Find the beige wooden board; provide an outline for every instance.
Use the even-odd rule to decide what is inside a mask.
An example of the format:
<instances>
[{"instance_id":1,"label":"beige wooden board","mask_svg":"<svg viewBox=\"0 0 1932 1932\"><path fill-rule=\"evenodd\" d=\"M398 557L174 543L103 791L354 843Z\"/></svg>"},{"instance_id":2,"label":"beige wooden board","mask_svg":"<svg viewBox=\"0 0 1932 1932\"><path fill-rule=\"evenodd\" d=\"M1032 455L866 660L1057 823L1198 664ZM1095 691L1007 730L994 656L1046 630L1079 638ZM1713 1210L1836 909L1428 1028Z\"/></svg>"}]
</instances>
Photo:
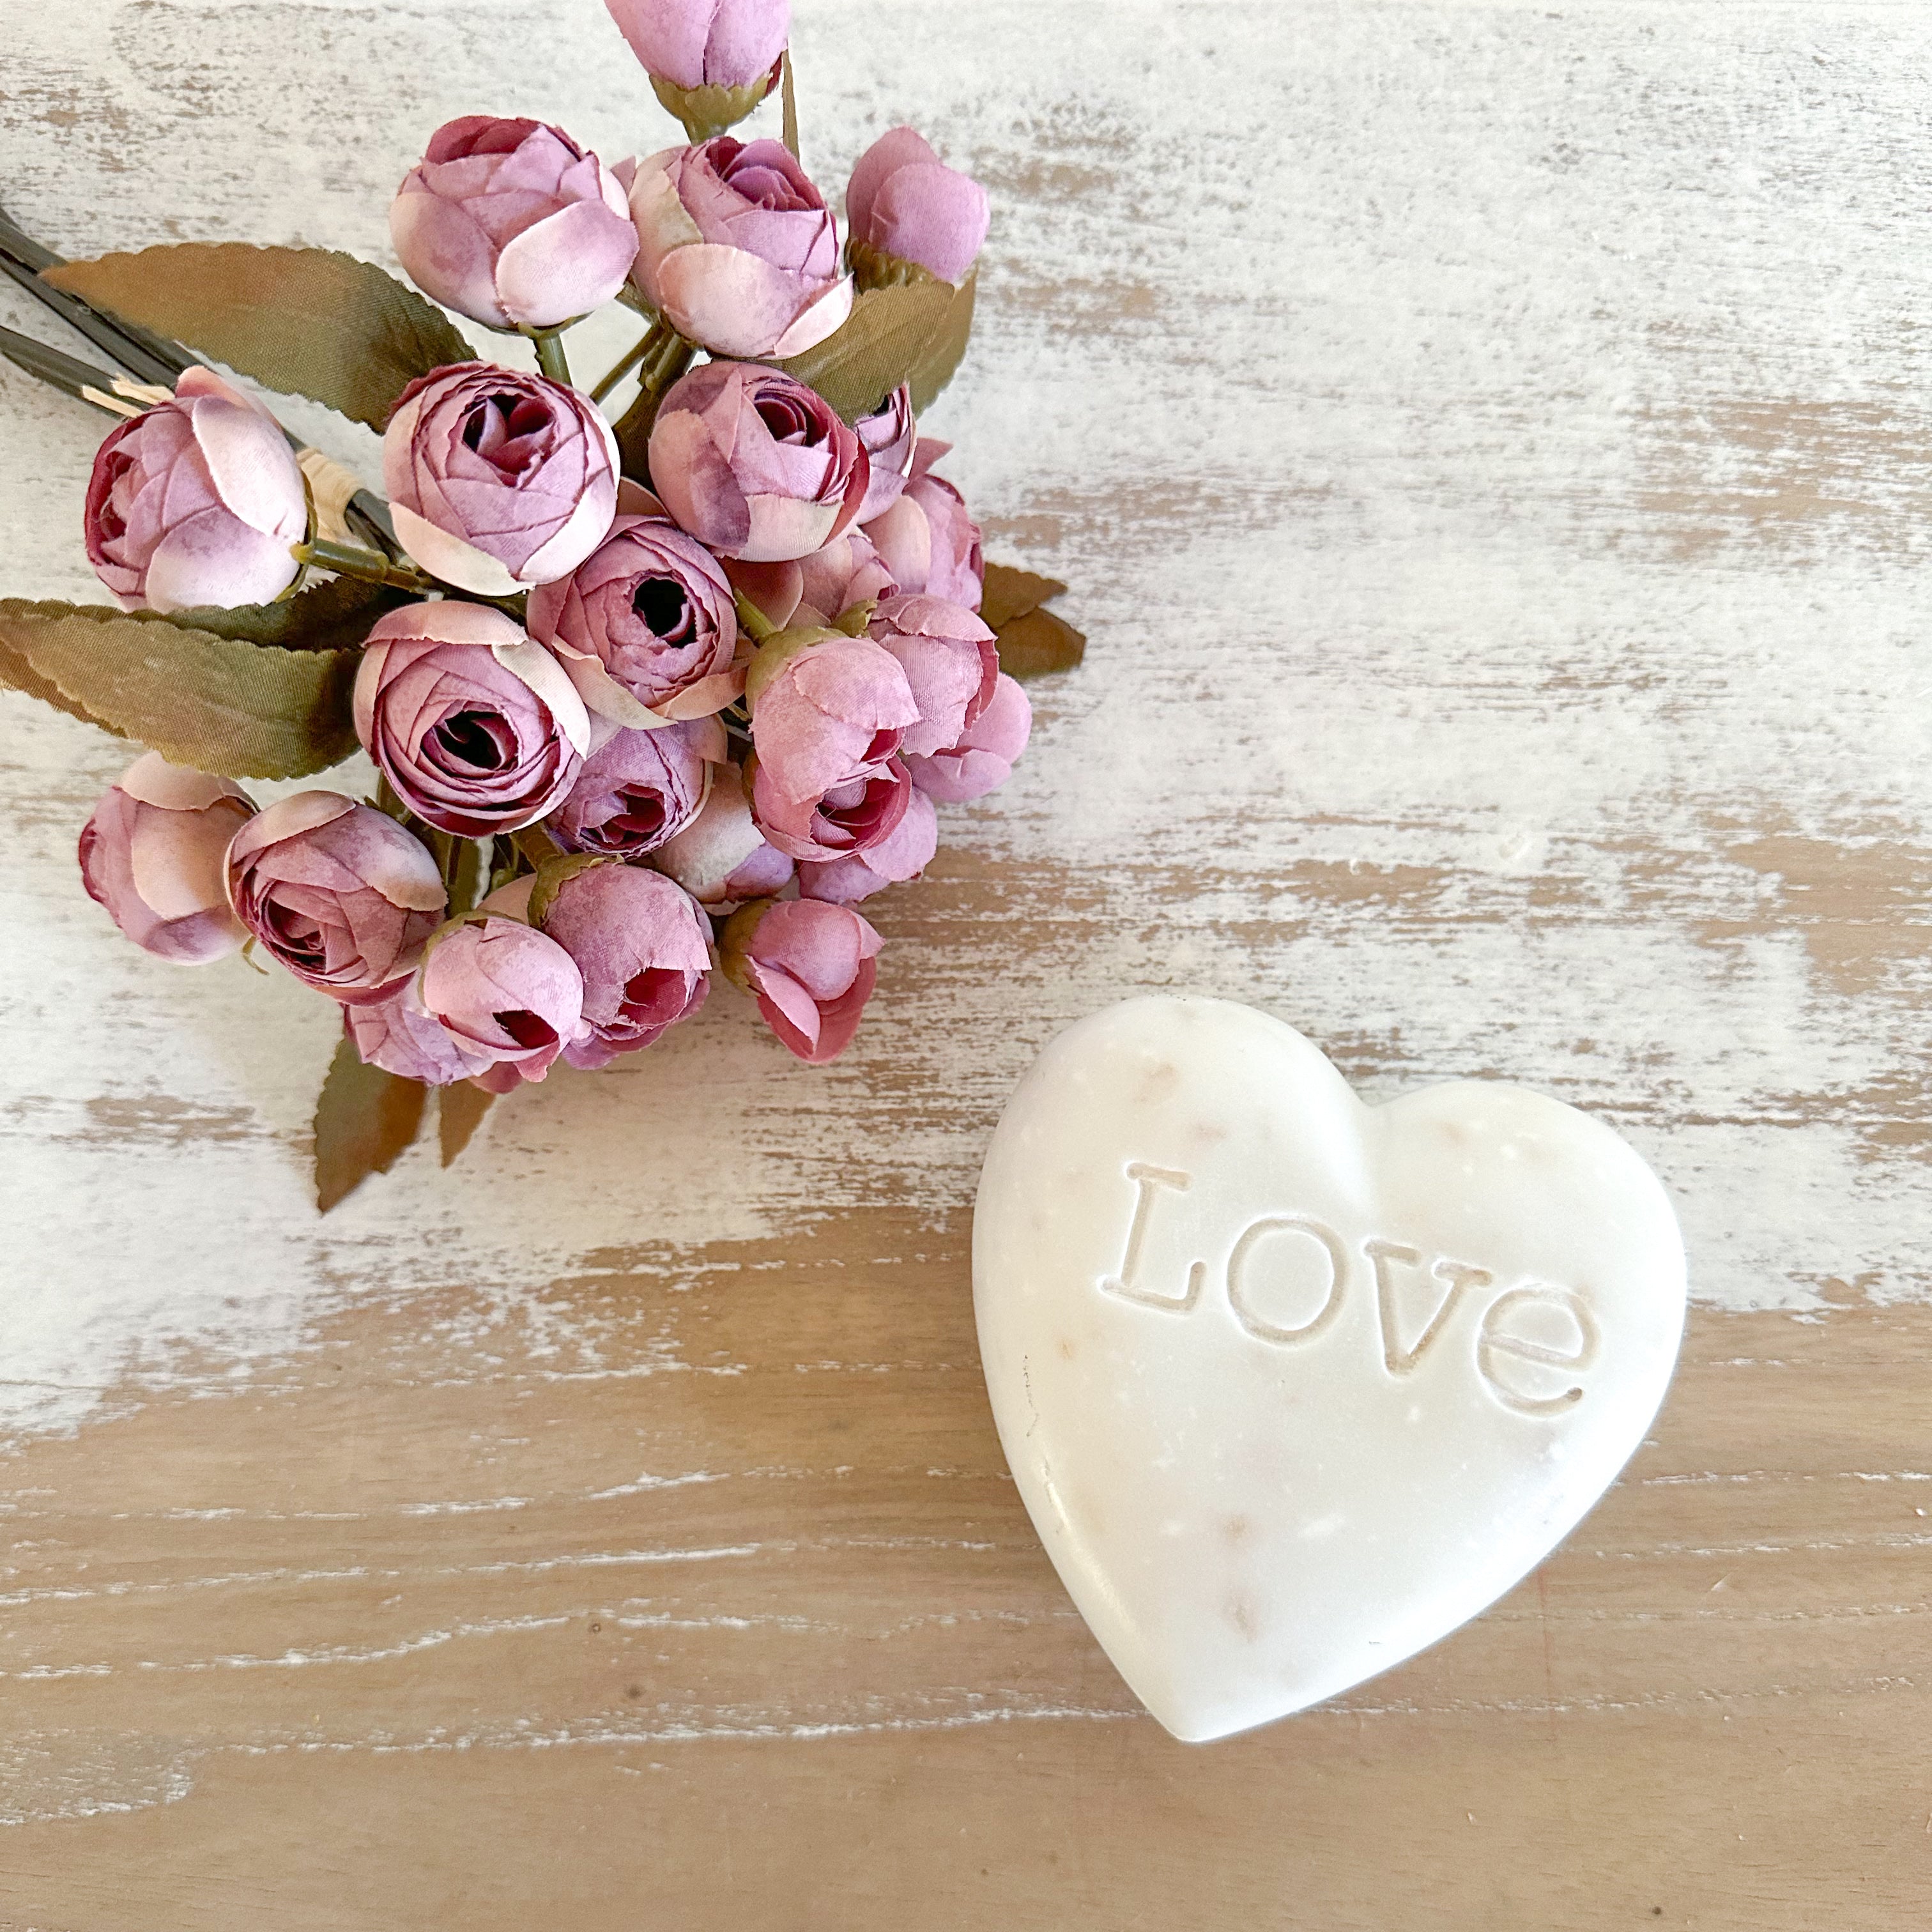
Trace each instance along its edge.
<instances>
[{"instance_id":1,"label":"beige wooden board","mask_svg":"<svg viewBox=\"0 0 1932 1932\"><path fill-rule=\"evenodd\" d=\"M1926 776L1928 11L1919 6L797 4L806 160L831 184L884 126L911 118L994 192L980 341L931 422L998 554L1064 576L1094 646L1083 671L1037 687L1035 744L1004 794L946 814L932 871L878 902L881 985L857 1046L829 1071L790 1064L730 988L652 1054L514 1096L448 1175L422 1150L319 1223L306 1199L307 1119L333 1034L321 1001L241 965L174 971L121 943L77 887L73 836L125 752L79 724L3 697L0 1288L0 1924L72 1932L228 1928L862 1926L1917 1928L1932 1914L1928 1561L1932 1550ZM1537 1576L1443 1646L1320 1711L1222 1746L1180 1747L1140 1714L1069 1607L1007 1480L977 1375L966 1259L972 1180L1002 1095L1056 1027L1114 997L1162 987L1250 998L1321 1040L1372 1099L1428 1078L1490 1073L1549 1088L1626 1131L1681 1203L1696 1299L1679 1384L1629 1474ZM596 0L46 0L0 28L0 202L72 253L178 238L313 243L386 260L386 196L440 120L478 109L554 118L613 158L671 136ZM1 368L0 594L93 596L76 525L98 419ZM374 439L288 412L368 471ZM628 340L599 318L580 352L593 369ZM0 318L74 347L10 298Z\"/></svg>"}]
</instances>

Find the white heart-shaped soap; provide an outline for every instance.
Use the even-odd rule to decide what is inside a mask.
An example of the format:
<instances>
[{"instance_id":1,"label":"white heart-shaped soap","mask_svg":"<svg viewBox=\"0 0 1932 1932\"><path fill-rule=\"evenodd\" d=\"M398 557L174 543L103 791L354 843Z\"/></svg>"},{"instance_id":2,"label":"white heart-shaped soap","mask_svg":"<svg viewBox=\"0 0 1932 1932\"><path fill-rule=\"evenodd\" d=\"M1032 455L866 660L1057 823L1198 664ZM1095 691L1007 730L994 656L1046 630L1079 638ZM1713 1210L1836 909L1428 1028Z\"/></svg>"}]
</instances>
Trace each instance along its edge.
<instances>
[{"instance_id":1,"label":"white heart-shaped soap","mask_svg":"<svg viewBox=\"0 0 1932 1932\"><path fill-rule=\"evenodd\" d=\"M1033 1520L1077 1606L1130 1686L1177 1737L1209 1740L1293 1712L1384 1670L1455 1629L1517 1582L1583 1516L1639 1444L1664 1396L1680 1340L1686 1293L1683 1247L1666 1194L1640 1158L1610 1128L1547 1096L1496 1082L1458 1082L1368 1108L1311 1042L1256 1010L1210 998L1142 998L1084 1019L1052 1041L1022 1082L992 1138L977 1197L973 1246L976 1310L986 1374L1002 1443Z\"/></svg>"}]
</instances>

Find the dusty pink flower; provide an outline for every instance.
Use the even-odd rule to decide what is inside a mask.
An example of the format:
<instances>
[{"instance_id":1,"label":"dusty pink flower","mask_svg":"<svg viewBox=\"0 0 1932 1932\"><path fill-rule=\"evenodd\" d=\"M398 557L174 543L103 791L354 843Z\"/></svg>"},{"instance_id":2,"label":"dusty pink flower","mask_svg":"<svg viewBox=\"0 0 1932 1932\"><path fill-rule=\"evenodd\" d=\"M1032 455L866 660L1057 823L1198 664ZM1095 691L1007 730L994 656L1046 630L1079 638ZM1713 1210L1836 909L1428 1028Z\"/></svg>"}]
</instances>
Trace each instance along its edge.
<instances>
[{"instance_id":1,"label":"dusty pink flower","mask_svg":"<svg viewBox=\"0 0 1932 1932\"><path fill-rule=\"evenodd\" d=\"M956 746L992 700L1000 667L994 634L974 613L932 596L898 596L881 602L869 627L869 635L894 656L904 671L920 712L918 720L905 730L902 748L906 758L926 757Z\"/></svg>"},{"instance_id":2,"label":"dusty pink flower","mask_svg":"<svg viewBox=\"0 0 1932 1932\"><path fill-rule=\"evenodd\" d=\"M696 1012L708 992L710 928L703 913L683 889L658 872L622 864L591 866L562 880L544 912L542 930L568 952L582 975L584 1034L564 1048L564 1057L573 1066L600 1069L620 1054L649 1046L672 1024Z\"/></svg>"},{"instance_id":3,"label":"dusty pink flower","mask_svg":"<svg viewBox=\"0 0 1932 1932\"><path fill-rule=\"evenodd\" d=\"M917 439L909 384L901 383L877 410L856 420L853 428L867 452L871 469L868 491L856 520L866 524L882 514L898 498L912 473Z\"/></svg>"},{"instance_id":4,"label":"dusty pink flower","mask_svg":"<svg viewBox=\"0 0 1932 1932\"><path fill-rule=\"evenodd\" d=\"M714 719L706 718L649 730L614 729L581 765L571 789L546 820L546 828L566 850L609 854L634 859L652 851L695 818L704 800L708 756L724 757L724 735Z\"/></svg>"},{"instance_id":5,"label":"dusty pink flower","mask_svg":"<svg viewBox=\"0 0 1932 1932\"><path fill-rule=\"evenodd\" d=\"M800 571L800 604L820 614L829 623L854 604L891 597L898 588L883 558L862 530L851 530L794 566Z\"/></svg>"},{"instance_id":6,"label":"dusty pink flower","mask_svg":"<svg viewBox=\"0 0 1932 1932\"><path fill-rule=\"evenodd\" d=\"M880 936L861 916L843 907L809 898L744 908L727 928L722 946L727 972L755 994L760 1012L786 1048L811 1064L830 1061L850 1043L875 982Z\"/></svg>"},{"instance_id":7,"label":"dusty pink flower","mask_svg":"<svg viewBox=\"0 0 1932 1932\"><path fill-rule=\"evenodd\" d=\"M226 890L236 915L270 955L303 982L347 1004L378 1001L416 969L428 938L442 920L447 897L436 862L426 848L388 815L335 792L311 790L280 800L248 820L232 839L226 858Z\"/></svg>"},{"instance_id":8,"label":"dusty pink flower","mask_svg":"<svg viewBox=\"0 0 1932 1932\"><path fill-rule=\"evenodd\" d=\"M589 707L621 724L647 728L653 721L698 717L717 712L742 691L743 670L734 664L739 636L731 585L711 554L664 515L620 514L604 542L570 574L532 590L527 619L531 634L555 650Z\"/></svg>"},{"instance_id":9,"label":"dusty pink flower","mask_svg":"<svg viewBox=\"0 0 1932 1932\"><path fill-rule=\"evenodd\" d=\"M638 244L623 188L614 175L561 129L529 120L471 115L447 123L432 136L424 157L405 178L389 212L392 242L406 272L432 298L492 328L548 327L574 318L614 298L627 278Z\"/></svg>"},{"instance_id":10,"label":"dusty pink flower","mask_svg":"<svg viewBox=\"0 0 1932 1932\"><path fill-rule=\"evenodd\" d=\"M794 861L767 843L752 817L738 765L713 764L710 793L697 817L654 851L651 862L684 887L707 911L720 912L743 900L777 893L794 875Z\"/></svg>"},{"instance_id":11,"label":"dusty pink flower","mask_svg":"<svg viewBox=\"0 0 1932 1932\"><path fill-rule=\"evenodd\" d=\"M751 691L752 730L760 770L774 790L796 799L810 799L862 771L882 764L899 751L905 729L918 720L918 706L902 668L888 650L868 638L850 638L832 630L807 629L781 632L764 646L764 670L755 660Z\"/></svg>"},{"instance_id":12,"label":"dusty pink flower","mask_svg":"<svg viewBox=\"0 0 1932 1932\"><path fill-rule=\"evenodd\" d=\"M918 442L911 476L896 502L863 526L904 592L929 594L976 612L981 604L983 572L980 528L968 515L959 493L950 482L932 473L932 466L951 448L945 442L921 437Z\"/></svg>"},{"instance_id":13,"label":"dusty pink flower","mask_svg":"<svg viewBox=\"0 0 1932 1932\"><path fill-rule=\"evenodd\" d=\"M96 572L124 608L150 608L165 613L197 606L230 606L272 602L294 582L298 568L291 548L306 536L308 515L303 478L281 430L261 407L210 370L194 365L181 376L174 399L119 424L103 442L94 458L86 499L85 532L88 556Z\"/></svg>"},{"instance_id":14,"label":"dusty pink flower","mask_svg":"<svg viewBox=\"0 0 1932 1932\"><path fill-rule=\"evenodd\" d=\"M1028 740L1031 718L1030 704L1019 685L1007 674L1000 674L987 706L953 746L931 755L908 758L908 766L916 788L940 803L963 802L980 796L1004 784Z\"/></svg>"},{"instance_id":15,"label":"dusty pink flower","mask_svg":"<svg viewBox=\"0 0 1932 1932\"><path fill-rule=\"evenodd\" d=\"M224 858L230 840L256 808L245 793L225 779L172 764L151 751L140 758L100 800L80 834L78 856L84 886L128 938L156 956L183 963L203 964L237 950L249 936L228 904L224 882Z\"/></svg>"},{"instance_id":16,"label":"dusty pink flower","mask_svg":"<svg viewBox=\"0 0 1932 1932\"><path fill-rule=\"evenodd\" d=\"M840 273L836 224L820 194L782 143L765 139L746 144L723 134L695 146L667 150L638 164L628 202L640 243L632 276L646 300L682 334L719 356L785 357L800 354L830 336L851 314L853 283Z\"/></svg>"},{"instance_id":17,"label":"dusty pink flower","mask_svg":"<svg viewBox=\"0 0 1932 1932\"><path fill-rule=\"evenodd\" d=\"M850 176L846 212L854 241L882 255L917 264L942 280L957 284L964 280L985 241L989 222L989 206L984 189L968 176L944 166L928 142L908 126L890 129L860 158Z\"/></svg>"},{"instance_id":18,"label":"dusty pink flower","mask_svg":"<svg viewBox=\"0 0 1932 1932\"><path fill-rule=\"evenodd\" d=\"M503 596L567 574L602 543L615 516L619 457L611 428L588 396L543 376L479 362L449 366L412 381L401 393L384 436L382 469L398 534L410 556L436 577L481 596Z\"/></svg>"},{"instance_id":19,"label":"dusty pink flower","mask_svg":"<svg viewBox=\"0 0 1932 1932\"><path fill-rule=\"evenodd\" d=\"M429 950L410 993L417 1008L442 1025L480 1082L500 1092L523 1080L541 1081L563 1048L584 1036L584 981L572 958L558 942L518 920L487 915L454 928Z\"/></svg>"},{"instance_id":20,"label":"dusty pink flower","mask_svg":"<svg viewBox=\"0 0 1932 1932\"><path fill-rule=\"evenodd\" d=\"M779 791L767 778L762 764L754 764L751 796L754 818L770 844L802 862L828 861L869 850L889 838L908 812L914 789L904 764L896 756L880 765L871 766L811 797L796 798Z\"/></svg>"},{"instance_id":21,"label":"dusty pink flower","mask_svg":"<svg viewBox=\"0 0 1932 1932\"><path fill-rule=\"evenodd\" d=\"M677 523L710 548L728 557L758 562L802 557L829 542L854 522L868 488L868 460L856 435L816 393L788 375L754 364L717 361L702 365L682 378L665 395L649 440L649 462L654 487Z\"/></svg>"},{"instance_id":22,"label":"dusty pink flower","mask_svg":"<svg viewBox=\"0 0 1932 1932\"><path fill-rule=\"evenodd\" d=\"M769 74L784 50L790 22L790 0L605 0L609 11L646 71L688 90L706 86L733 89L749 86Z\"/></svg>"},{"instance_id":23,"label":"dusty pink flower","mask_svg":"<svg viewBox=\"0 0 1932 1932\"><path fill-rule=\"evenodd\" d=\"M344 1028L362 1061L406 1079L439 1087L488 1072L493 1063L465 1047L417 1003L413 982L406 980L400 988L373 1004L344 1006Z\"/></svg>"},{"instance_id":24,"label":"dusty pink flower","mask_svg":"<svg viewBox=\"0 0 1932 1932\"><path fill-rule=\"evenodd\" d=\"M866 850L826 862L803 863L798 868L800 896L842 904L856 904L888 885L917 878L933 860L938 844L938 816L931 798L915 789L910 792L904 814L888 836Z\"/></svg>"},{"instance_id":25,"label":"dusty pink flower","mask_svg":"<svg viewBox=\"0 0 1932 1932\"><path fill-rule=\"evenodd\" d=\"M502 614L482 605L448 600L412 604L386 614L373 627L354 686L353 712L358 738L411 812L439 830L474 838L516 830L542 817L569 790L591 740L589 716L558 660Z\"/></svg>"}]
</instances>

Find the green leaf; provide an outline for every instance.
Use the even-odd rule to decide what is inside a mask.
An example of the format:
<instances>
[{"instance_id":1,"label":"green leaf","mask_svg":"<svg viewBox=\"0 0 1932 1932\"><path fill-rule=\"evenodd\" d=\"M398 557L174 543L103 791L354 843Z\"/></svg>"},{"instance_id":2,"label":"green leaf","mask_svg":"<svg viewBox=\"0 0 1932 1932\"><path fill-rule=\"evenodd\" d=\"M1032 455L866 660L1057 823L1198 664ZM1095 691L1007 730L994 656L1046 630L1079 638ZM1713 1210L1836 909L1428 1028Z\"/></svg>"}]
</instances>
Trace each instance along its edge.
<instances>
[{"instance_id":1,"label":"green leaf","mask_svg":"<svg viewBox=\"0 0 1932 1932\"><path fill-rule=\"evenodd\" d=\"M922 413L949 382L963 358L969 340L974 320L976 279L976 271L956 290L951 291L946 315L908 374L914 415Z\"/></svg>"},{"instance_id":2,"label":"green leaf","mask_svg":"<svg viewBox=\"0 0 1932 1932\"><path fill-rule=\"evenodd\" d=\"M334 250L188 243L68 262L45 272L45 280L99 308L190 346L280 392L303 394L380 430L406 383L442 366L473 360L476 351L438 308L380 268Z\"/></svg>"},{"instance_id":3,"label":"green leaf","mask_svg":"<svg viewBox=\"0 0 1932 1932\"><path fill-rule=\"evenodd\" d=\"M360 652L350 649L290 649L218 636L152 612L123 613L105 607L0 599L0 673L13 687L40 696L118 736L148 745L172 761L226 776L272 778L304 776L335 764L356 748L350 699Z\"/></svg>"},{"instance_id":4,"label":"green leaf","mask_svg":"<svg viewBox=\"0 0 1932 1932\"><path fill-rule=\"evenodd\" d=\"M946 331L956 292L946 283L928 280L869 290L858 296L848 320L824 343L777 365L817 392L848 423L874 410L912 372Z\"/></svg>"},{"instance_id":5,"label":"green leaf","mask_svg":"<svg viewBox=\"0 0 1932 1932\"><path fill-rule=\"evenodd\" d=\"M370 1173L387 1172L415 1138L424 1112L427 1090L422 1084L364 1064L346 1035L339 1042L318 1100L314 1120L314 1168L318 1208L325 1214L352 1192Z\"/></svg>"},{"instance_id":6,"label":"green leaf","mask_svg":"<svg viewBox=\"0 0 1932 1932\"><path fill-rule=\"evenodd\" d=\"M1073 668L1083 660L1085 643L1084 635L1054 614L1042 608L1048 600L1064 592L1067 586L1056 580L996 562L985 566L980 616L994 631L1000 669L1021 680Z\"/></svg>"},{"instance_id":7,"label":"green leaf","mask_svg":"<svg viewBox=\"0 0 1932 1932\"><path fill-rule=\"evenodd\" d=\"M447 1169L467 1146L496 1096L468 1081L459 1081L438 1089L439 1134L442 1166Z\"/></svg>"},{"instance_id":8,"label":"green leaf","mask_svg":"<svg viewBox=\"0 0 1932 1932\"><path fill-rule=\"evenodd\" d=\"M353 578L342 577L321 580L280 603L231 607L198 607L167 614L170 622L226 638L304 651L356 648L363 644L376 620L386 614L416 599L409 592Z\"/></svg>"}]
</instances>

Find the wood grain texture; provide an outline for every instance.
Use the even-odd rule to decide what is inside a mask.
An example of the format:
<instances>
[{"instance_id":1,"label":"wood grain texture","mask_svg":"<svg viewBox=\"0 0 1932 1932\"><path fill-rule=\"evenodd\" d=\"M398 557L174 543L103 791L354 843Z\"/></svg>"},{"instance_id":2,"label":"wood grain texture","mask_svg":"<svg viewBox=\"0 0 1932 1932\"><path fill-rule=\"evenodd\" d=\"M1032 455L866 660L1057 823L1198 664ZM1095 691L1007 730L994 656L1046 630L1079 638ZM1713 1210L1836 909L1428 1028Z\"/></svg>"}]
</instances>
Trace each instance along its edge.
<instances>
[{"instance_id":1,"label":"wood grain texture","mask_svg":"<svg viewBox=\"0 0 1932 1932\"><path fill-rule=\"evenodd\" d=\"M728 987L658 1050L500 1103L448 1174L427 1144L319 1222L308 1198L308 1116L334 1040L320 1001L241 966L171 971L118 941L74 879L72 838L124 750L20 696L0 696L0 960L4 1564L0 1608L0 1924L74 1932L248 1927L1106 1927L1917 1928L1932 1900L1932 1776L1926 1768L1932 1293L1924 562L1932 462L1922 329L1929 17L1882 4L1197 6L798 0L805 160L830 183L884 126L910 118L993 190L974 351L930 421L997 554L1062 578L1091 648L1080 672L1036 686L1036 741L1006 793L945 816L934 868L879 902L880 991L854 1051L829 1070L791 1065ZM1370 1097L1465 1074L1520 1078L1603 1114L1659 1167L1682 1209L1696 1299L1680 1382L1628 1477L1534 1578L1444 1645L1322 1710L1222 1746L1180 1747L1138 1712L1059 1589L1006 1479L977 1373L965 1261L971 1181L1001 1097L1057 1027L1112 998L1184 986L1254 1000L1321 1040ZM68 0L9 20L0 109L0 202L73 254L182 238L309 243L386 261L386 200L434 125L479 108L554 118L612 157L673 136L595 0ZM1 368L0 595L93 596L75 525L98 421ZM288 417L372 476L374 439L321 411ZM629 340L599 320L580 351L594 370ZM59 338L8 298L0 320Z\"/></svg>"}]
</instances>

